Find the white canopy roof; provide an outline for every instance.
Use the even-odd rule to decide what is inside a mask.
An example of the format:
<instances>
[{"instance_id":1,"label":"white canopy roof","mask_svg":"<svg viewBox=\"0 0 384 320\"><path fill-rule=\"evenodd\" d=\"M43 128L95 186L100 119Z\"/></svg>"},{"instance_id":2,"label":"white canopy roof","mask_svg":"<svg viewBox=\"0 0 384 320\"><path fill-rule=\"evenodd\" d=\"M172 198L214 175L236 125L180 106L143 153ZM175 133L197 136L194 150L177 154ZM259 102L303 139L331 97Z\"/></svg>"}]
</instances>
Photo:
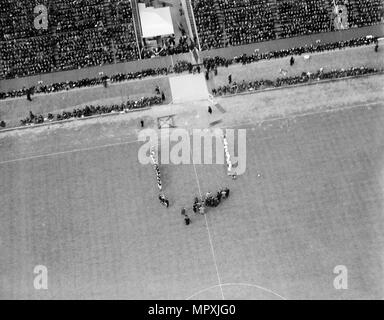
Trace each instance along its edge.
<instances>
[{"instance_id":1,"label":"white canopy roof","mask_svg":"<svg viewBox=\"0 0 384 320\"><path fill-rule=\"evenodd\" d=\"M174 34L174 30L171 16L171 12L169 7L158 8L150 7L146 7L144 3L138 3L143 37L148 38L167 35Z\"/></svg>"}]
</instances>

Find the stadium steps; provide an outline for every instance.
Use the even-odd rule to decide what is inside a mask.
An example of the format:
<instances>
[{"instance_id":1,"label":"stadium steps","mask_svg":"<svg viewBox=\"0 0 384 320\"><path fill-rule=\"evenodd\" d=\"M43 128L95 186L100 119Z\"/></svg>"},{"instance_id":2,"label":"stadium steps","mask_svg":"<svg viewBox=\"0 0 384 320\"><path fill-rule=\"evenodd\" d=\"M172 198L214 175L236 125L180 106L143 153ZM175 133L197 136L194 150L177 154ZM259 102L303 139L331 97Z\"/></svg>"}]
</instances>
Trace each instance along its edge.
<instances>
[{"instance_id":1,"label":"stadium steps","mask_svg":"<svg viewBox=\"0 0 384 320\"><path fill-rule=\"evenodd\" d=\"M275 29L276 38L283 38L281 34L282 34L282 28L283 24L280 16L279 9L279 4L283 3L282 2L281 0L272 0L269 2L274 4L275 18L274 31Z\"/></svg>"},{"instance_id":2,"label":"stadium steps","mask_svg":"<svg viewBox=\"0 0 384 320\"><path fill-rule=\"evenodd\" d=\"M219 23L222 29L222 33L221 46L226 47L228 43L228 37L226 33L225 24L225 17L223 12L220 7L218 0L215 0L213 5L215 9L216 15Z\"/></svg>"},{"instance_id":3,"label":"stadium steps","mask_svg":"<svg viewBox=\"0 0 384 320\"><path fill-rule=\"evenodd\" d=\"M104 0L103 6L103 10L106 17L107 25L108 26L103 26L108 28L113 26L114 24L113 17L112 19L112 14L111 10L110 3L108 0ZM113 54L114 58L114 63L116 63L116 59L115 54L116 50L115 49L115 45L113 39L113 37L111 37L110 42L110 46L112 49Z\"/></svg>"},{"instance_id":4,"label":"stadium steps","mask_svg":"<svg viewBox=\"0 0 384 320\"><path fill-rule=\"evenodd\" d=\"M114 20L113 22L112 18L110 4L108 0L105 0L103 5L104 9L104 12L106 16L106 20L108 21L108 27L113 25L114 24Z\"/></svg>"},{"instance_id":5,"label":"stadium steps","mask_svg":"<svg viewBox=\"0 0 384 320\"><path fill-rule=\"evenodd\" d=\"M113 14L113 12L111 6L115 4L113 4L109 1L111 0L105 0L104 5L104 10L106 17L106 19L108 22L107 28L112 28L118 24L117 19L117 15L114 19ZM115 64L117 63L116 54L117 51L114 38L113 35L110 40L110 45L111 51L113 55L114 62ZM118 10L117 7L116 10Z\"/></svg>"},{"instance_id":6,"label":"stadium steps","mask_svg":"<svg viewBox=\"0 0 384 320\"><path fill-rule=\"evenodd\" d=\"M280 19L278 11L278 7L277 0L269 0L268 2L271 6L273 10L274 14L274 30L277 37L279 37L280 31L281 33L281 28L282 24L280 23Z\"/></svg>"},{"instance_id":7,"label":"stadium steps","mask_svg":"<svg viewBox=\"0 0 384 320\"><path fill-rule=\"evenodd\" d=\"M328 0L328 14L330 19L331 31L333 31L335 30L335 26L334 22L335 16L336 18L334 11L334 0ZM336 3L338 2L336 1L335 1Z\"/></svg>"},{"instance_id":8,"label":"stadium steps","mask_svg":"<svg viewBox=\"0 0 384 320\"><path fill-rule=\"evenodd\" d=\"M135 28L135 30L139 44L140 48L142 47L142 42L141 42L143 38L142 35L142 28L141 24L139 11L138 2L137 0L132 0L131 3L132 7L132 11L133 21Z\"/></svg>"},{"instance_id":9,"label":"stadium steps","mask_svg":"<svg viewBox=\"0 0 384 320\"><path fill-rule=\"evenodd\" d=\"M196 23L193 14L193 8L192 4L190 0L185 0L186 7L187 11L187 14L190 22L192 32L194 36L194 37L198 37L198 31L196 27Z\"/></svg>"}]
</instances>

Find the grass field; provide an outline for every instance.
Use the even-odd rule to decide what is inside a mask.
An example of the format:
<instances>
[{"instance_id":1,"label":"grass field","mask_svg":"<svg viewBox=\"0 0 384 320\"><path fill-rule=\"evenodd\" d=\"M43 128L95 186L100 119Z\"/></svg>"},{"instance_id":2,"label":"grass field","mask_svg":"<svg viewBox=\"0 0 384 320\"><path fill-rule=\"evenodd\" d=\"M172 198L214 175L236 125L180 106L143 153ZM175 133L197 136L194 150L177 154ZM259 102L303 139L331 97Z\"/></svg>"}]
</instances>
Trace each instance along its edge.
<instances>
[{"instance_id":1,"label":"grass field","mask_svg":"<svg viewBox=\"0 0 384 320\"><path fill-rule=\"evenodd\" d=\"M221 100L230 115L230 105L239 102L239 107L275 105L284 101L286 110L302 98L318 103L316 94L324 95L335 110L290 116L283 110L283 118L245 125L246 114L232 121L236 127L247 128L247 173L234 181L225 176L225 169L219 165L167 165L162 167L165 190L172 201L168 210L158 204L153 168L138 164L137 155L140 144L135 141L136 121L123 121L113 126L106 119L77 128L73 124L13 133L0 136L0 298L57 299L107 298L112 299L308 299L380 299L384 297L383 262L384 118L384 106L378 93L374 105L371 100L373 95L352 95L360 107L336 110L348 104L337 95L339 91L328 84L321 87L308 87L269 93L268 99L258 94ZM180 214L180 206L189 206L194 196L227 185L231 190L231 197L204 217L194 217L191 226L184 226ZM33 267L44 264L48 269L48 290L35 290L33 286ZM348 269L348 290L335 290L333 268L344 264ZM377 80L368 80L351 80L344 82L345 90L360 92L364 86L379 89Z\"/></svg>"}]
</instances>

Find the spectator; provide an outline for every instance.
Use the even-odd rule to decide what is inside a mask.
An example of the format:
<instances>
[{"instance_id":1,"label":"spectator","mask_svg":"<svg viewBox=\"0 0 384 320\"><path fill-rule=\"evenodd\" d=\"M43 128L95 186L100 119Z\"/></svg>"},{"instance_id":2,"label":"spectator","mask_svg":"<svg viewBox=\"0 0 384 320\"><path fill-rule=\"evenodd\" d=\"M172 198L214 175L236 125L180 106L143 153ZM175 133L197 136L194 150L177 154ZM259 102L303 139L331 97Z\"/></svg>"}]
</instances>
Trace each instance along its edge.
<instances>
[{"instance_id":1,"label":"spectator","mask_svg":"<svg viewBox=\"0 0 384 320\"><path fill-rule=\"evenodd\" d=\"M217 76L217 67L222 66L228 67L230 65L236 63L240 63L244 64L251 63L266 59L279 58L295 55L299 55L316 52L322 52L328 50L335 50L349 47L353 47L376 44L378 47L378 42L377 37L362 37L346 41L342 41L331 43L325 43L317 42L313 45L305 45L305 46L262 53L256 50L252 55L248 55L244 54L230 59L223 58L217 56L213 58L211 57L204 59L203 64L206 70L213 70ZM187 71L192 73L194 68L191 62L183 61L178 61L173 68L154 68L143 70L139 72L125 73L120 73L109 77L105 76L107 81L114 83L151 76L166 75L172 72L179 73ZM40 83L37 87L33 89L35 93L48 93L85 87L100 85L103 83L103 76L96 78L87 78L76 81L69 81L47 85ZM7 92L0 92L0 99L24 96L29 89L24 88L20 90L14 90Z\"/></svg>"},{"instance_id":2,"label":"spectator","mask_svg":"<svg viewBox=\"0 0 384 320\"><path fill-rule=\"evenodd\" d=\"M0 54L3 66L0 70L0 79L5 79L28 76L56 71L76 69L107 64L138 60L140 54L136 37L131 2L118 0L55 0L50 2L48 30L36 29L31 21L34 8L39 2L35 0L2 0L0 10ZM193 12L202 51L229 45L234 46L287 37L331 31L334 27L330 20L330 13L335 3L345 5L348 10L348 22L350 27L360 27L383 22L383 0L337 0L336 2L328 0L206 0L192 0ZM157 48L142 50L141 54L145 58L183 53L193 50L197 41L196 37L189 38L184 27L180 27L182 35L177 41L174 36L170 36Z\"/></svg>"},{"instance_id":3,"label":"spectator","mask_svg":"<svg viewBox=\"0 0 384 320\"><path fill-rule=\"evenodd\" d=\"M224 33L223 30L223 26L219 23L219 19L214 5L216 0L197 0L193 2L193 10L195 18L197 29L200 39L200 43L202 50L207 50L224 46L223 37Z\"/></svg>"},{"instance_id":4,"label":"spectator","mask_svg":"<svg viewBox=\"0 0 384 320\"><path fill-rule=\"evenodd\" d=\"M171 72L171 68L159 68L155 69L148 69L137 72L122 74L122 73L109 77L107 76L95 78L87 78L76 81L68 81L59 83L55 83L50 85L43 85L41 81L39 81L39 85L35 88L36 87L28 88L28 89L24 88L20 90L13 90L6 93L0 92L0 99L3 99L22 96L27 95L29 89L31 90L37 93L49 93L78 88L100 85L107 81L114 83L119 82L135 79L139 79L143 77L155 76L162 75L166 75ZM190 70L193 66L190 62L180 61L174 66L174 72L179 73Z\"/></svg>"},{"instance_id":5,"label":"spectator","mask_svg":"<svg viewBox=\"0 0 384 320\"><path fill-rule=\"evenodd\" d=\"M31 96L32 92L31 88L27 90L27 99L28 101L32 101L32 100Z\"/></svg>"},{"instance_id":6,"label":"spectator","mask_svg":"<svg viewBox=\"0 0 384 320\"><path fill-rule=\"evenodd\" d=\"M328 79L333 79L364 75L370 74L374 74L382 71L374 68L364 67L354 67L346 70L342 69L338 70L333 70L326 72L322 69L314 73L307 73L303 72L300 76L295 76L289 77L279 78L273 81L271 80L259 80L251 81L247 82L243 80L241 83L234 82L233 85L228 84L217 88L212 90L213 95L216 96L241 93L243 92L259 90L270 87L279 87L299 84L302 83L306 83L312 81L316 81Z\"/></svg>"},{"instance_id":7,"label":"spectator","mask_svg":"<svg viewBox=\"0 0 384 320\"><path fill-rule=\"evenodd\" d=\"M267 0L251 0L247 1L229 0L217 0L224 17L224 29L227 39L228 45L234 46L264 41L276 39L276 35L274 30L275 18L273 5Z\"/></svg>"},{"instance_id":8,"label":"spectator","mask_svg":"<svg viewBox=\"0 0 384 320\"><path fill-rule=\"evenodd\" d=\"M213 58L211 57L204 59L203 63L205 67L212 69L219 66L227 67L232 64L236 63L240 63L244 64L256 62L262 60L268 60L274 58L281 58L294 55L301 55L307 53L320 52L340 49L348 47L354 47L368 45L370 45L377 42L377 37L362 37L360 38L356 38L346 41L341 41L330 43L318 43L289 49L285 49L263 53L256 51L251 55L244 54L240 56L235 57L231 59L228 59L217 56Z\"/></svg>"},{"instance_id":9,"label":"spectator","mask_svg":"<svg viewBox=\"0 0 384 320\"><path fill-rule=\"evenodd\" d=\"M143 48L141 54L143 58L151 58L159 56L163 56L183 53L187 53L195 47L195 43L186 35L184 30L184 34L178 39L178 43L176 45L176 41L174 35L171 36L162 40L162 46L157 47Z\"/></svg>"},{"instance_id":10,"label":"spectator","mask_svg":"<svg viewBox=\"0 0 384 320\"><path fill-rule=\"evenodd\" d=\"M346 6L348 10L348 17L349 27L361 27L374 24L380 23L382 19L383 9L383 4L382 0L357 0L353 1L343 0L339 0L338 3L339 4L347 5Z\"/></svg>"},{"instance_id":11,"label":"spectator","mask_svg":"<svg viewBox=\"0 0 384 320\"><path fill-rule=\"evenodd\" d=\"M277 11L278 19L281 25L279 32L279 36L283 38L292 37L302 35L331 31L330 16L329 18L330 3L326 0L297 0L293 1L285 0L277 0Z\"/></svg>"},{"instance_id":12,"label":"spectator","mask_svg":"<svg viewBox=\"0 0 384 320\"><path fill-rule=\"evenodd\" d=\"M10 78L27 76L61 70L66 70L126 61L137 60L138 56L135 31L133 24L132 9L129 1L110 0L106 2L101 0L89 0L85 1L69 0L54 1L54 5L50 6L50 22L47 30L38 30L29 21L37 2L26 0L13 1L9 0L3 0L0 9L0 40L2 44L0 52L4 66L0 78Z\"/></svg>"},{"instance_id":13,"label":"spectator","mask_svg":"<svg viewBox=\"0 0 384 320\"><path fill-rule=\"evenodd\" d=\"M108 105L110 106L104 105L99 106L90 105L83 108L74 109L72 112L64 111L62 113L55 116L49 113L46 120L42 115L34 115L30 110L29 116L25 119L21 120L21 125L39 124L43 123L47 120L55 120L59 121L67 119L88 117L93 115L129 111L127 110L138 109L154 105L158 105L162 103L161 97L156 96L152 97L144 97L140 99L128 101L124 103L118 104ZM142 125L144 125L144 121L142 121Z\"/></svg>"}]
</instances>

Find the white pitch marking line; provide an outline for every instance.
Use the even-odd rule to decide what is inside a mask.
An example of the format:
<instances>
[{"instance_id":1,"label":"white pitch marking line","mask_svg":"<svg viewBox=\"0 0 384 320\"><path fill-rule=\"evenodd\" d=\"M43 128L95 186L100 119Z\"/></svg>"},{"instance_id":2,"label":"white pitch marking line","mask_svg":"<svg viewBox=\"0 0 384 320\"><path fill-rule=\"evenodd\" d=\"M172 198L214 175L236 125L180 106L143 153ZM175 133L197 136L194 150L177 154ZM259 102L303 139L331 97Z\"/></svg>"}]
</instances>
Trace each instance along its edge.
<instances>
[{"instance_id":1,"label":"white pitch marking line","mask_svg":"<svg viewBox=\"0 0 384 320\"><path fill-rule=\"evenodd\" d=\"M106 148L109 147L124 145L135 143L139 141L140 140L130 140L132 141L128 141L104 145L85 148L75 149L71 150L52 153L39 155L32 156L28 157L13 159L11 160L1 161L0 164L4 164L16 162L41 158L53 156L66 154L78 152L88 151Z\"/></svg>"},{"instance_id":2,"label":"white pitch marking line","mask_svg":"<svg viewBox=\"0 0 384 320\"><path fill-rule=\"evenodd\" d=\"M206 214L204 214L205 221L209 239L211 251L213 258L214 263L219 284L215 286L219 286L220 288L221 293L222 297L222 300L225 300L224 293L223 294L222 284L218 268L216 258L214 249L211 235ZM198 177L196 167L194 162L192 161L196 179L197 184L199 193L200 194L200 198L202 198L202 194Z\"/></svg>"},{"instance_id":3,"label":"white pitch marking line","mask_svg":"<svg viewBox=\"0 0 384 320\"><path fill-rule=\"evenodd\" d=\"M268 123L276 121L287 120L291 121L297 119L295 118L300 118L310 116L329 113L342 111L351 110L357 108L361 108L365 107L369 108L376 105L382 107L382 101L375 101L377 102L372 102L365 104L361 104L343 107L339 107L317 111L310 110L297 114L288 115L279 117L272 117L268 119L254 120L249 121L226 127L231 128L240 127L252 124L254 125L256 124L260 126L265 123Z\"/></svg>"},{"instance_id":4,"label":"white pitch marking line","mask_svg":"<svg viewBox=\"0 0 384 320\"><path fill-rule=\"evenodd\" d=\"M254 287L272 294L278 297L283 300L288 300L288 299L277 293L271 290L261 286L247 283L225 283L220 285L223 286L241 286ZM208 291L219 286L219 285L215 285L201 290L195 293L186 299L187 300L189 300L198 295L206 291Z\"/></svg>"},{"instance_id":5,"label":"white pitch marking line","mask_svg":"<svg viewBox=\"0 0 384 320\"><path fill-rule=\"evenodd\" d=\"M312 112L304 112L304 113L291 116L281 117L272 118L259 121L251 121L238 124L226 127L229 128L242 127L250 124L254 124L261 125L266 122L270 122L279 121L284 119L293 120L297 118L319 114L325 113L332 112L342 111L355 108L365 107L369 107L372 105L380 105L382 102L372 102L366 104L354 105L350 107L344 107ZM65 154L86 151L101 149L114 146L123 145L139 142L139 140L133 140L131 141L123 142L92 147L80 149L76 149L65 151L53 153L32 156L28 157L20 158L13 159L0 162L0 165L10 163L41 158L52 156ZM260 139L265 139L264 137Z\"/></svg>"}]
</instances>

